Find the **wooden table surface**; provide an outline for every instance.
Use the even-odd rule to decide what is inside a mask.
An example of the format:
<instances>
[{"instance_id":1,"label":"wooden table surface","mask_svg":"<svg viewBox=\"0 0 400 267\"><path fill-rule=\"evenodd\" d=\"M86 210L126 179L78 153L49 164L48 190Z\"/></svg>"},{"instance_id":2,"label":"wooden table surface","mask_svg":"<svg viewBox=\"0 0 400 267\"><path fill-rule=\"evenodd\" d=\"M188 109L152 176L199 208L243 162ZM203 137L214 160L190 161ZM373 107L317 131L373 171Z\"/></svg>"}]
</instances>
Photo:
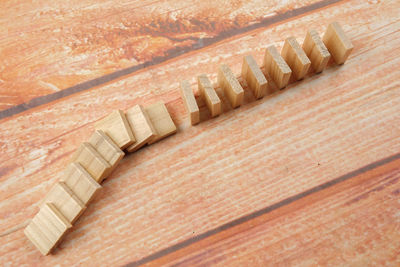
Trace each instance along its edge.
<instances>
[{"instance_id":1,"label":"wooden table surface","mask_svg":"<svg viewBox=\"0 0 400 267\"><path fill-rule=\"evenodd\" d=\"M400 266L400 1L260 1L182 1L96 1L92 0L52 1L46 0L32 1L2 1L0 15L0 265L21 265L52 266L56 264L91 266L147 265L294 266ZM177 134L126 156L118 168L104 183L101 191L51 256L42 256L23 234L23 229L38 210L38 203L57 180L77 147L90 136L95 122L116 108L124 110L135 104L146 105L163 100L179 130ZM260 100L255 100L247 90L243 107L232 110L224 99L224 113L212 120L200 97L202 119L199 125L191 127L178 90L180 80L189 79L195 89L197 75L207 72L215 83L218 65L226 62L239 76L243 55L252 54L261 66L264 49L272 43L281 49L284 39L293 35L302 43L307 30L314 28L322 35L331 21L339 21L355 48L344 66L330 65L322 74L312 75Z\"/></svg>"}]
</instances>

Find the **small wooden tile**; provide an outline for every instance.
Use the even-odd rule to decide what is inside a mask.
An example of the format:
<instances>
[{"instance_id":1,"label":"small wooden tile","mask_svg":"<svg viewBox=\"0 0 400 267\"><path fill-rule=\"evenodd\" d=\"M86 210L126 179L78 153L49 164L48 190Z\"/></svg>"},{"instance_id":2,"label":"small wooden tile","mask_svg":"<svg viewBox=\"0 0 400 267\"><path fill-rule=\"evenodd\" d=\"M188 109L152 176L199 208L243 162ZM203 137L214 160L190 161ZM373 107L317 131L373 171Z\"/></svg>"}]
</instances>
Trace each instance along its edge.
<instances>
[{"instance_id":1,"label":"small wooden tile","mask_svg":"<svg viewBox=\"0 0 400 267\"><path fill-rule=\"evenodd\" d=\"M46 203L35 216L24 230L24 232L27 237L37 248L43 255L48 255L51 251L59 242L68 230L68 229L72 227L71 223L58 211L54 204L50 203Z\"/></svg>"},{"instance_id":2,"label":"small wooden tile","mask_svg":"<svg viewBox=\"0 0 400 267\"><path fill-rule=\"evenodd\" d=\"M150 140L157 135L157 133L153 126L150 119L144 109L141 105L135 105L129 109L126 113L126 117L130 125L135 138L136 142L129 146L127 149L128 152L133 152L139 149L144 145Z\"/></svg>"},{"instance_id":3,"label":"small wooden tile","mask_svg":"<svg viewBox=\"0 0 400 267\"><path fill-rule=\"evenodd\" d=\"M95 124L95 130L102 130L116 143L119 148L124 149L135 142L135 139L129 124L126 118L124 113L120 110L116 110L105 117Z\"/></svg>"},{"instance_id":4,"label":"small wooden tile","mask_svg":"<svg viewBox=\"0 0 400 267\"><path fill-rule=\"evenodd\" d=\"M310 60L311 62L311 66L317 74L318 73L322 72L326 67L331 55L326 47L322 41L317 31L313 30L309 30L306 35L302 48Z\"/></svg>"},{"instance_id":5,"label":"small wooden tile","mask_svg":"<svg viewBox=\"0 0 400 267\"><path fill-rule=\"evenodd\" d=\"M285 60L292 71L294 76L297 80L303 79L307 73L311 64L311 62L297 41L294 37L288 37L285 41L281 54L283 59Z\"/></svg>"},{"instance_id":6,"label":"small wooden tile","mask_svg":"<svg viewBox=\"0 0 400 267\"><path fill-rule=\"evenodd\" d=\"M72 157L72 162L76 162L80 163L96 182L101 183L108 173L111 166L97 151L90 143L84 142L77 150Z\"/></svg>"},{"instance_id":7,"label":"small wooden tile","mask_svg":"<svg viewBox=\"0 0 400 267\"><path fill-rule=\"evenodd\" d=\"M101 185L96 182L92 177L79 163L74 162L69 164L64 172L62 177L60 180L66 184L71 190L80 200L84 205L87 205L95 195L101 188Z\"/></svg>"},{"instance_id":8,"label":"small wooden tile","mask_svg":"<svg viewBox=\"0 0 400 267\"><path fill-rule=\"evenodd\" d=\"M264 58L264 63L265 69L266 71L273 80L279 89L286 87L289 81L290 76L292 72L290 68L282 57L278 52L275 46L271 46L267 47Z\"/></svg>"},{"instance_id":9,"label":"small wooden tile","mask_svg":"<svg viewBox=\"0 0 400 267\"><path fill-rule=\"evenodd\" d=\"M164 103L160 102L152 105L145 108L145 110L149 117L151 122L155 129L158 134L150 140L147 144L152 144L172 134L176 133L177 129Z\"/></svg>"},{"instance_id":10,"label":"small wooden tile","mask_svg":"<svg viewBox=\"0 0 400 267\"><path fill-rule=\"evenodd\" d=\"M257 99L261 98L267 94L268 87L268 83L264 75L261 70L258 66L255 60L252 55L248 55L243 58L242 70L241 72L242 78L247 81L246 82L248 86L253 93L255 97Z\"/></svg>"},{"instance_id":11,"label":"small wooden tile","mask_svg":"<svg viewBox=\"0 0 400 267\"><path fill-rule=\"evenodd\" d=\"M202 74L198 76L198 88L201 94L205 101L207 106L211 113L211 116L214 117L220 115L222 111L222 106L220 98L219 98L214 89L209 79L206 74Z\"/></svg>"},{"instance_id":12,"label":"small wooden tile","mask_svg":"<svg viewBox=\"0 0 400 267\"><path fill-rule=\"evenodd\" d=\"M70 223L74 223L79 217L85 209L86 207L84 204L73 192L64 182L61 181L56 183L53 187L48 193L44 199L44 204L49 203L53 203L54 205L63 215Z\"/></svg>"},{"instance_id":13,"label":"small wooden tile","mask_svg":"<svg viewBox=\"0 0 400 267\"><path fill-rule=\"evenodd\" d=\"M185 80L181 82L180 87L181 96L185 107L187 111L189 114L190 121L192 125L199 123L200 119L200 115L199 108L196 101L194 94L189 82Z\"/></svg>"},{"instance_id":14,"label":"small wooden tile","mask_svg":"<svg viewBox=\"0 0 400 267\"><path fill-rule=\"evenodd\" d=\"M223 89L226 96L230 102L232 107L235 108L240 106L243 102L244 95L244 91L242 87L236 78L234 74L227 64L223 64L219 66L218 75L218 85Z\"/></svg>"},{"instance_id":15,"label":"small wooden tile","mask_svg":"<svg viewBox=\"0 0 400 267\"><path fill-rule=\"evenodd\" d=\"M353 49L353 46L350 40L346 35L338 22L334 22L329 24L327 29L323 37L323 41L328 50L337 64L343 64L347 59Z\"/></svg>"},{"instance_id":16,"label":"small wooden tile","mask_svg":"<svg viewBox=\"0 0 400 267\"><path fill-rule=\"evenodd\" d=\"M111 166L111 167L105 175L107 177L117 166L124 156L125 154L102 130L96 130L89 139L89 141L88 141L96 150Z\"/></svg>"}]
</instances>

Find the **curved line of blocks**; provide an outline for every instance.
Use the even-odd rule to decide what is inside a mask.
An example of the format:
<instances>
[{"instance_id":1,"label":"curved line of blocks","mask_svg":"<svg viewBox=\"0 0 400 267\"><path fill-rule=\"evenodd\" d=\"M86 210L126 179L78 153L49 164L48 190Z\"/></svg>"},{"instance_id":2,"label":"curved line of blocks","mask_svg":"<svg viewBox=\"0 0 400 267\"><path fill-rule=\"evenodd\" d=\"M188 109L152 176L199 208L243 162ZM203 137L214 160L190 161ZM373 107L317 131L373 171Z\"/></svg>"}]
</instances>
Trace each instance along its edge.
<instances>
[{"instance_id":1,"label":"curved line of blocks","mask_svg":"<svg viewBox=\"0 0 400 267\"><path fill-rule=\"evenodd\" d=\"M49 254L83 212L88 204L101 187L101 182L110 175L126 153L122 151L134 152L146 144L152 144L163 138L176 133L177 129L164 103L160 102L144 108L140 105L136 105L124 112L120 110L114 111L95 124L95 131L87 142L83 142L74 154L61 179L52 188L41 203L39 211L24 230L25 234L44 256ZM352 50L353 46L338 23L334 22L329 25L322 40L314 29L308 32L301 48L294 37L287 37L280 55L274 45L267 47L264 58L264 65L267 75L276 85L280 89L285 88L292 74L296 80L303 79L311 66L317 73L323 71L332 55L337 64L343 64ZM269 93L268 81L252 56L245 56L243 62L241 75L256 98L261 98ZM233 108L239 107L243 102L244 90L233 73L227 65L221 64L218 73L218 83ZM212 117L218 116L222 112L221 101L207 76L203 74L197 77L200 94L204 99ZM199 108L192 90L188 81L181 81L181 95L192 125L200 122Z\"/></svg>"}]
</instances>

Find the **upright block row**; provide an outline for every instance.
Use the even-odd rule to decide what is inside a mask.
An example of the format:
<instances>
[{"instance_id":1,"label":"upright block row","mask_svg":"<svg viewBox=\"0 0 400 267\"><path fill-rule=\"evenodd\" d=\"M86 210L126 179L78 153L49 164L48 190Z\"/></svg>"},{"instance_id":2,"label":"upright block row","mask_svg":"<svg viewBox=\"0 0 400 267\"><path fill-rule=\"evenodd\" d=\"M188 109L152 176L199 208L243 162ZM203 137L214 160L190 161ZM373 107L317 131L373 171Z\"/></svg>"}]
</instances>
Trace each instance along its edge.
<instances>
[{"instance_id":1,"label":"upright block row","mask_svg":"<svg viewBox=\"0 0 400 267\"><path fill-rule=\"evenodd\" d=\"M147 144L151 144L176 132L176 127L164 103L160 102L144 108L139 105L134 106L126 111L116 110L95 124L95 130L88 140L80 145L73 155L72 159L59 180L48 193L40 204L40 210L25 229L24 233L39 250L43 255L47 255L60 241L65 234L79 217L101 187L101 182L110 175L125 155L123 148L132 153Z\"/></svg>"}]
</instances>

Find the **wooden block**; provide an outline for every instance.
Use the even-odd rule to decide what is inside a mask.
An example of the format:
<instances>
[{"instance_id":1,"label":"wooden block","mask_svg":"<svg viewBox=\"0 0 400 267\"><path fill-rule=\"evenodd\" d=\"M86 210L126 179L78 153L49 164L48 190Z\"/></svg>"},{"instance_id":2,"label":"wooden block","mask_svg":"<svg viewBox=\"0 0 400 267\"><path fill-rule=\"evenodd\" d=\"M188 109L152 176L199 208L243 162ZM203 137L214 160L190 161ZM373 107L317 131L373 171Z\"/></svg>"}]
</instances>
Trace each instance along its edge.
<instances>
[{"instance_id":1,"label":"wooden block","mask_svg":"<svg viewBox=\"0 0 400 267\"><path fill-rule=\"evenodd\" d=\"M278 88L281 89L287 86L291 73L292 73L290 68L282 57L278 52L275 46L271 46L267 47L264 58L264 62L265 70L274 81Z\"/></svg>"},{"instance_id":2,"label":"wooden block","mask_svg":"<svg viewBox=\"0 0 400 267\"><path fill-rule=\"evenodd\" d=\"M107 177L117 166L124 156L125 154L102 130L96 130L89 139L89 141L88 141L105 160L109 163L111 167L105 175Z\"/></svg>"},{"instance_id":3,"label":"wooden block","mask_svg":"<svg viewBox=\"0 0 400 267\"><path fill-rule=\"evenodd\" d=\"M97 151L90 143L85 142L81 144L81 145L74 154L72 158L72 162L76 162L80 163L96 182L101 183L108 173L111 166Z\"/></svg>"},{"instance_id":4,"label":"wooden block","mask_svg":"<svg viewBox=\"0 0 400 267\"><path fill-rule=\"evenodd\" d=\"M75 162L68 165L61 179L60 180L65 183L84 205L87 205L95 195L100 189L101 185L97 183L87 171L78 163Z\"/></svg>"},{"instance_id":5,"label":"wooden block","mask_svg":"<svg viewBox=\"0 0 400 267\"><path fill-rule=\"evenodd\" d=\"M228 65L224 64L223 64L219 66L218 77L218 85L223 89L225 94L229 100L233 108L239 107L243 102L244 95L244 91L242 87L231 70Z\"/></svg>"},{"instance_id":6,"label":"wooden block","mask_svg":"<svg viewBox=\"0 0 400 267\"><path fill-rule=\"evenodd\" d=\"M325 68L330 58L330 54L328 50L322 41L317 31L313 30L309 30L307 33L302 47L304 51L310 60L311 61L311 65L315 72L318 73L322 72Z\"/></svg>"},{"instance_id":7,"label":"wooden block","mask_svg":"<svg viewBox=\"0 0 400 267\"><path fill-rule=\"evenodd\" d=\"M105 117L95 124L95 130L102 130L122 149L124 149L135 142L135 139L129 124L126 118L124 113L120 110L116 110Z\"/></svg>"},{"instance_id":8,"label":"wooden block","mask_svg":"<svg viewBox=\"0 0 400 267\"><path fill-rule=\"evenodd\" d=\"M291 69L295 78L298 80L303 79L307 73L311 64L311 62L297 41L294 37L290 37L286 39L281 53L283 58Z\"/></svg>"},{"instance_id":9,"label":"wooden block","mask_svg":"<svg viewBox=\"0 0 400 267\"><path fill-rule=\"evenodd\" d=\"M353 46L349 38L345 34L343 30L338 22L334 22L329 24L327 29L323 37L323 41L328 50L337 64L343 64L347 59L353 49Z\"/></svg>"},{"instance_id":10,"label":"wooden block","mask_svg":"<svg viewBox=\"0 0 400 267\"><path fill-rule=\"evenodd\" d=\"M46 203L35 216L24 230L25 234L28 238L39 250L44 256L50 253L52 249L56 246L65 234L68 229L72 227L71 223L58 211L54 204L50 203Z\"/></svg>"},{"instance_id":11,"label":"wooden block","mask_svg":"<svg viewBox=\"0 0 400 267\"><path fill-rule=\"evenodd\" d=\"M135 138L136 142L129 146L127 149L128 152L133 152L139 149L144 145L150 140L157 135L157 133L153 126L150 119L144 109L141 105L135 105L129 109L126 113L126 117L130 125Z\"/></svg>"},{"instance_id":12,"label":"wooden block","mask_svg":"<svg viewBox=\"0 0 400 267\"><path fill-rule=\"evenodd\" d=\"M199 123L200 119L199 107L198 106L193 92L189 82L187 80L181 81L180 88L181 95L184 105L186 109L189 114L191 124L194 125L198 123Z\"/></svg>"},{"instance_id":13,"label":"wooden block","mask_svg":"<svg viewBox=\"0 0 400 267\"><path fill-rule=\"evenodd\" d=\"M206 74L202 74L198 76L198 88L201 94L205 101L207 106L211 113L212 118L213 117L218 116L222 111L222 107L220 98L219 98L214 89L209 79Z\"/></svg>"},{"instance_id":14,"label":"wooden block","mask_svg":"<svg viewBox=\"0 0 400 267\"><path fill-rule=\"evenodd\" d=\"M150 140L147 144L152 144L172 134L176 133L177 129L164 103L160 102L152 105L145 108L145 111L148 115L152 124L156 131L157 135Z\"/></svg>"},{"instance_id":15,"label":"wooden block","mask_svg":"<svg viewBox=\"0 0 400 267\"><path fill-rule=\"evenodd\" d=\"M46 196L43 201L42 207L47 203L53 203L54 205L63 215L70 223L74 223L79 217L85 209L86 207L84 204L73 192L64 182L61 181L56 183Z\"/></svg>"},{"instance_id":16,"label":"wooden block","mask_svg":"<svg viewBox=\"0 0 400 267\"><path fill-rule=\"evenodd\" d=\"M255 97L257 99L261 98L267 94L268 84L268 83L264 75L258 66L253 56L249 55L243 58L243 61L241 74L243 79L246 80L248 86L253 93Z\"/></svg>"}]
</instances>

